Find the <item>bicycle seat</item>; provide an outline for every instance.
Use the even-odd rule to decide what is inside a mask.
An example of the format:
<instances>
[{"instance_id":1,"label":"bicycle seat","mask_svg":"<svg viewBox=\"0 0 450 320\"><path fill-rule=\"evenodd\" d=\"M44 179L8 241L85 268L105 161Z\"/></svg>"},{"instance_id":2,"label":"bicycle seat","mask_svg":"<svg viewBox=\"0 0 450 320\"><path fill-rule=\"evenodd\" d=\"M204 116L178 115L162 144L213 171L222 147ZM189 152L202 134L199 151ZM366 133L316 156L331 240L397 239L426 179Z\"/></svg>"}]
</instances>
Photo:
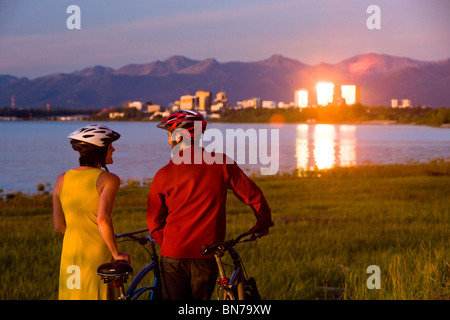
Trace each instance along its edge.
<instances>
[{"instance_id":1,"label":"bicycle seat","mask_svg":"<svg viewBox=\"0 0 450 320\"><path fill-rule=\"evenodd\" d=\"M99 266L96 273L102 276L116 276L131 275L133 274L133 270L132 266L125 261L123 260L116 260L111 263L106 263Z\"/></svg>"}]
</instances>

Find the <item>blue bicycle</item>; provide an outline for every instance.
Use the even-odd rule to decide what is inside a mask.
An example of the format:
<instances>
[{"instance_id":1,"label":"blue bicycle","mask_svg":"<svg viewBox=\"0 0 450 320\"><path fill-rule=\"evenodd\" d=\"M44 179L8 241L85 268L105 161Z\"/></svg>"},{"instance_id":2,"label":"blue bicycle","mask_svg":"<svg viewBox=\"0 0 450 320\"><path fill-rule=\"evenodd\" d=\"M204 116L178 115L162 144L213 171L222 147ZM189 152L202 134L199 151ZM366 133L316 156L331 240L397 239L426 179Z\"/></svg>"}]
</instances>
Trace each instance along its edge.
<instances>
[{"instance_id":1,"label":"blue bicycle","mask_svg":"<svg viewBox=\"0 0 450 320\"><path fill-rule=\"evenodd\" d=\"M128 281L129 276L133 275L133 267L125 261L121 260L116 260L110 263L105 263L98 267L97 273L105 283L113 282L114 286L115 287L119 288L119 300L138 300L145 292L149 292L148 300L157 300L161 299L161 283L159 263L154 241L150 234L148 232L148 228L143 230L115 235L117 239L122 239L122 241L135 241L145 249L151 258L151 262L144 267L142 269L136 276L131 283L127 291L125 292L124 284ZM148 277L153 277L153 286L140 285L143 279ZM135 236L142 233L146 233L146 236Z\"/></svg>"}]
</instances>

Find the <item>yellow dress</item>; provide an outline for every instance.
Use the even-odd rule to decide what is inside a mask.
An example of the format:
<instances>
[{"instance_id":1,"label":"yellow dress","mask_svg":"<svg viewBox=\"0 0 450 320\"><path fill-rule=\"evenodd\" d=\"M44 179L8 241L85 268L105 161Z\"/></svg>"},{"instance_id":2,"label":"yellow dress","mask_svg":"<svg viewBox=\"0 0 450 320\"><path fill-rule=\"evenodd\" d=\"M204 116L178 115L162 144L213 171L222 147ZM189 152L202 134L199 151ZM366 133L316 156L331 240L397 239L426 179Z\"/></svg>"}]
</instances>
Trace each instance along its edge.
<instances>
[{"instance_id":1,"label":"yellow dress","mask_svg":"<svg viewBox=\"0 0 450 320\"><path fill-rule=\"evenodd\" d=\"M98 178L104 170L93 168L85 171L70 170L65 173L60 199L66 222L66 226L61 257L59 287L59 300L99 300L108 299L108 287L96 272L99 265L112 261L112 256L98 229L97 216L100 198L96 187Z\"/></svg>"}]
</instances>

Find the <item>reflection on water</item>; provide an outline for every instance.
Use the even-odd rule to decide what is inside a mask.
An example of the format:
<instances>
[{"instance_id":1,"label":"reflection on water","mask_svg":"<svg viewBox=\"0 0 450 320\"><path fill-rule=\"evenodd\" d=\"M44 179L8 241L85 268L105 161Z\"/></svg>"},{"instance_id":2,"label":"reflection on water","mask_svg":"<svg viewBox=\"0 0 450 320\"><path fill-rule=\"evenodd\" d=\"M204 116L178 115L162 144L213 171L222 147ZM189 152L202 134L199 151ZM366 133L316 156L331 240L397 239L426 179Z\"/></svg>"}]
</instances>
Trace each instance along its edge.
<instances>
[{"instance_id":1,"label":"reflection on water","mask_svg":"<svg viewBox=\"0 0 450 320\"><path fill-rule=\"evenodd\" d=\"M305 170L311 169L316 167L319 169L326 169L338 166L345 166L354 165L356 161L356 142L355 133L356 127L353 125L336 125L320 124L316 125L300 124L296 128L296 150L297 168Z\"/></svg>"},{"instance_id":2,"label":"reflection on water","mask_svg":"<svg viewBox=\"0 0 450 320\"><path fill-rule=\"evenodd\" d=\"M450 129L401 125L390 126L370 125L284 124L278 127L279 131L278 152L280 173L292 173L294 169L305 170L316 167L322 169L339 166L360 165L369 163L380 164L407 163L411 160L425 162L438 158L450 160ZM66 135L89 123L71 122L20 121L14 122L0 122L0 190L17 190L27 192L34 192L38 183L53 185L58 175L68 169L78 165L78 157L71 147ZM139 181L153 177L156 172L170 160L170 149L165 131L157 128L155 123L143 122L113 122L109 125L123 135L115 143L114 164L108 168L124 180L133 179ZM208 129L218 129L225 138L227 130L247 132L253 130L265 130L274 128L271 124L213 123L208 124ZM269 167L261 162L261 149L273 159L272 138L269 133L270 141L259 138L257 147L260 163L241 165L245 172L258 175L262 167ZM246 139L246 156L254 146Z\"/></svg>"}]
</instances>

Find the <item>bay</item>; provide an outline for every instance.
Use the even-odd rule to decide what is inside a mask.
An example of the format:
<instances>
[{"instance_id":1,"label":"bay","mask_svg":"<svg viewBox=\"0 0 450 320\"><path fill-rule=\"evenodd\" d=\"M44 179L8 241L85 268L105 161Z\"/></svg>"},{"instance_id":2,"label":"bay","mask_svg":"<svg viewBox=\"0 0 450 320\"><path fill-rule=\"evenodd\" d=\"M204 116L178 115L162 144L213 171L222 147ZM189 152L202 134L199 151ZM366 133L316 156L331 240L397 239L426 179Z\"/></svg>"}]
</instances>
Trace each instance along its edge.
<instances>
[{"instance_id":1,"label":"bay","mask_svg":"<svg viewBox=\"0 0 450 320\"><path fill-rule=\"evenodd\" d=\"M408 125L372 125L284 124L280 125L247 123L209 123L204 146L225 152L237 162L249 174L261 175L261 168L274 167L278 173L291 172L295 169L305 170L313 168L324 169L342 166L373 164L387 164L415 162L426 162L437 158L450 159L450 129ZM38 184L45 184L47 191L51 189L58 175L78 165L78 156L69 143L68 134L89 123L85 122L74 122L18 121L16 122L0 122L0 188L5 192L19 191L24 192L35 192ZM170 147L167 142L167 135L165 131L157 128L155 122L109 122L105 124L122 135L115 143L114 164L108 166L109 170L119 175L125 183L129 180L142 182L152 178L159 168L167 164L170 158ZM234 134L236 140L233 147L228 149L231 137L227 133ZM256 163L250 156L257 152ZM266 155L266 162L263 161L262 155ZM266 132L267 140L261 133ZM247 153L241 160L242 153Z\"/></svg>"}]
</instances>

